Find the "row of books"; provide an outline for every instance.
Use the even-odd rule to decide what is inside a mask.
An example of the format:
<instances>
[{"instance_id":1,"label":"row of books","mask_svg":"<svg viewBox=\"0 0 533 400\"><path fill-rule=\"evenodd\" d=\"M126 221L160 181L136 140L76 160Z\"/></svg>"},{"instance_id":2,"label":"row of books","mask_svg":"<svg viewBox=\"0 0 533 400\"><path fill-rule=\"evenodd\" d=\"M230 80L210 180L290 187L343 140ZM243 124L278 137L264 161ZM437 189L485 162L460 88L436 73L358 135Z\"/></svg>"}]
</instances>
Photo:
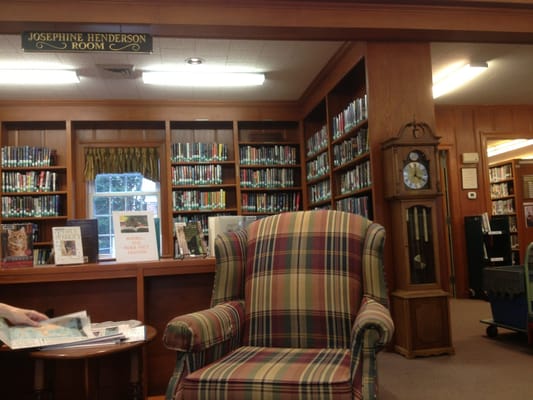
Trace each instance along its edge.
<instances>
[{"instance_id":1,"label":"row of books","mask_svg":"<svg viewBox=\"0 0 533 400\"><path fill-rule=\"evenodd\" d=\"M337 115L333 117L332 125L333 133L333 139L335 140L351 130L353 127L367 118L367 96L366 93L363 97L357 98L350 102L344 110Z\"/></svg>"},{"instance_id":2,"label":"row of books","mask_svg":"<svg viewBox=\"0 0 533 400\"><path fill-rule=\"evenodd\" d=\"M329 180L325 180L309 186L309 200L311 204L316 203L323 201L330 200L331 198L331 188Z\"/></svg>"},{"instance_id":3,"label":"row of books","mask_svg":"<svg viewBox=\"0 0 533 400\"><path fill-rule=\"evenodd\" d=\"M314 159L306 163L307 179L308 180L316 179L329 173L330 169L329 164L329 157L327 152L320 154L320 155Z\"/></svg>"},{"instance_id":4,"label":"row of books","mask_svg":"<svg viewBox=\"0 0 533 400\"><path fill-rule=\"evenodd\" d=\"M306 143L307 157L313 157L314 155L327 148L328 144L328 137L327 126L323 125L319 130L314 133L307 139Z\"/></svg>"},{"instance_id":5,"label":"row of books","mask_svg":"<svg viewBox=\"0 0 533 400\"><path fill-rule=\"evenodd\" d=\"M278 188L295 187L295 171L291 168L270 168L258 169L242 168L240 171L240 185L244 188Z\"/></svg>"},{"instance_id":6,"label":"row of books","mask_svg":"<svg viewBox=\"0 0 533 400\"><path fill-rule=\"evenodd\" d=\"M360 129L357 133L357 135L336 145L333 147L334 165L336 166L340 166L369 151L369 147L367 129Z\"/></svg>"},{"instance_id":7,"label":"row of books","mask_svg":"<svg viewBox=\"0 0 533 400\"><path fill-rule=\"evenodd\" d=\"M506 164L501 166L495 167L490 167L489 170L489 174L490 182L497 182L502 180L511 179L513 178L513 169L512 164Z\"/></svg>"},{"instance_id":8,"label":"row of books","mask_svg":"<svg viewBox=\"0 0 533 400\"><path fill-rule=\"evenodd\" d=\"M44 171L28 171L26 172L2 171L2 192L41 192L56 191L57 187L57 172Z\"/></svg>"},{"instance_id":9,"label":"row of books","mask_svg":"<svg viewBox=\"0 0 533 400\"><path fill-rule=\"evenodd\" d=\"M228 159L228 146L223 143L203 143L195 142L191 143L171 143L171 162L199 162L220 161L224 161Z\"/></svg>"},{"instance_id":10,"label":"row of books","mask_svg":"<svg viewBox=\"0 0 533 400\"><path fill-rule=\"evenodd\" d=\"M216 191L203 191L195 190L173 191L172 194L173 210L176 211L203 210L209 210L226 209L226 191L222 189Z\"/></svg>"},{"instance_id":11,"label":"row of books","mask_svg":"<svg viewBox=\"0 0 533 400\"><path fill-rule=\"evenodd\" d=\"M1 163L2 167L33 167L50 166L55 165L56 151L47 147L25 146L4 146L1 150Z\"/></svg>"},{"instance_id":12,"label":"row of books","mask_svg":"<svg viewBox=\"0 0 533 400\"><path fill-rule=\"evenodd\" d=\"M25 217L40 217L57 216L61 215L62 200L60 195L41 195L37 196L2 196L2 218Z\"/></svg>"},{"instance_id":13,"label":"row of books","mask_svg":"<svg viewBox=\"0 0 533 400\"><path fill-rule=\"evenodd\" d=\"M512 214L516 213L516 212L514 204L514 199L510 198L511 199L504 199L500 200L492 201L492 215L499 215Z\"/></svg>"},{"instance_id":14,"label":"row of books","mask_svg":"<svg viewBox=\"0 0 533 400\"><path fill-rule=\"evenodd\" d=\"M511 180L507 182L492 184L490 186L491 198L498 198L503 197L510 196L514 194L514 188Z\"/></svg>"},{"instance_id":15,"label":"row of books","mask_svg":"<svg viewBox=\"0 0 533 400\"><path fill-rule=\"evenodd\" d=\"M342 194L348 193L352 192L356 190L360 190L371 186L372 182L372 177L370 171L370 161L365 162L357 165L352 169L344 173L340 177L340 190Z\"/></svg>"},{"instance_id":16,"label":"row of books","mask_svg":"<svg viewBox=\"0 0 533 400\"><path fill-rule=\"evenodd\" d=\"M297 147L289 145L263 145L259 146L241 145L239 149L240 161L241 165L261 164L266 165L294 165L298 163Z\"/></svg>"},{"instance_id":17,"label":"row of books","mask_svg":"<svg viewBox=\"0 0 533 400\"><path fill-rule=\"evenodd\" d=\"M369 216L371 204L370 196L362 196L360 197L352 197L341 199L336 202L336 208L337 210L349 212L361 215L365 217Z\"/></svg>"},{"instance_id":18,"label":"row of books","mask_svg":"<svg viewBox=\"0 0 533 400\"><path fill-rule=\"evenodd\" d=\"M242 193L242 209L244 212L273 213L292 211L296 211L300 209L300 193L296 192L270 193L257 193Z\"/></svg>"},{"instance_id":19,"label":"row of books","mask_svg":"<svg viewBox=\"0 0 533 400\"><path fill-rule=\"evenodd\" d=\"M51 248L44 247L42 248L34 248L33 251L33 265L47 265L52 263L52 257L53 253Z\"/></svg>"},{"instance_id":20,"label":"row of books","mask_svg":"<svg viewBox=\"0 0 533 400\"><path fill-rule=\"evenodd\" d=\"M187 165L173 166L171 170L172 180L172 185L194 185L217 184L223 184L222 171L222 166L219 164L210 164L208 165Z\"/></svg>"}]
</instances>

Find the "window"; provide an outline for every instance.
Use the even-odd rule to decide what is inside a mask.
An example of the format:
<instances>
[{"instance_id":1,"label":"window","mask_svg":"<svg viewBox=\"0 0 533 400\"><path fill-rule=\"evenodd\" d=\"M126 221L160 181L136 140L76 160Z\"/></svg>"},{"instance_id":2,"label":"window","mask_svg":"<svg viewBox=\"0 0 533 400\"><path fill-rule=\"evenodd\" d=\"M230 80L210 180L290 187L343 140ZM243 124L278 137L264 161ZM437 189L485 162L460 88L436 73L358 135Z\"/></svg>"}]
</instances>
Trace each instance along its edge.
<instances>
[{"instance_id":1,"label":"window","mask_svg":"<svg viewBox=\"0 0 533 400\"><path fill-rule=\"evenodd\" d=\"M139 173L118 173L116 174L100 174L96 175L95 180L89 183L89 215L98 220L98 232L99 254L99 259L111 258L115 258L114 249L114 236L112 218L113 211L152 211L155 218L159 217L160 192L158 183L145 178Z\"/></svg>"}]
</instances>

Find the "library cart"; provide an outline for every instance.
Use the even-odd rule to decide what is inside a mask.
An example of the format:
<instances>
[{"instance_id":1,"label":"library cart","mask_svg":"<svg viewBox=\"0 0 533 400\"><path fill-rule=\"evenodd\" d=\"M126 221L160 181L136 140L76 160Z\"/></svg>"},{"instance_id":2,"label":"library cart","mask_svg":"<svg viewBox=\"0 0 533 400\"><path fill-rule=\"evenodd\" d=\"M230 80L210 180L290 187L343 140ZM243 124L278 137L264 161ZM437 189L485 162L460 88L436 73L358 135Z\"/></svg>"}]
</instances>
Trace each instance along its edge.
<instances>
[{"instance_id":1,"label":"library cart","mask_svg":"<svg viewBox=\"0 0 533 400\"><path fill-rule=\"evenodd\" d=\"M499 327L527 334L529 343L533 345L533 241L528 246L525 254L523 266L513 266L491 267L485 269L484 288L487 292L491 307L493 319L481 319L482 323L488 324L486 330L487 336L492 337L497 336Z\"/></svg>"}]
</instances>

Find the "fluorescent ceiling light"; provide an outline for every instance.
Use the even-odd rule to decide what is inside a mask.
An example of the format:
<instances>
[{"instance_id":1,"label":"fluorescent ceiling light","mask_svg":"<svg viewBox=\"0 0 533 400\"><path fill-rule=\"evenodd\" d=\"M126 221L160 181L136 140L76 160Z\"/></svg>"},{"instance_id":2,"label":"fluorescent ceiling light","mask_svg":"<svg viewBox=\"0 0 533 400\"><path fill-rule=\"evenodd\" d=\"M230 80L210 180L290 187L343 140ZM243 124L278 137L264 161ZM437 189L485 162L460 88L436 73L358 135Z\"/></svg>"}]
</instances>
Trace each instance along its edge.
<instances>
[{"instance_id":1,"label":"fluorescent ceiling light","mask_svg":"<svg viewBox=\"0 0 533 400\"><path fill-rule=\"evenodd\" d=\"M515 140L509 140L497 145L491 146L487 149L487 153L488 157L492 157L501 154L505 153L525 147L533 145L533 139L517 139Z\"/></svg>"},{"instance_id":2,"label":"fluorescent ceiling light","mask_svg":"<svg viewBox=\"0 0 533 400\"><path fill-rule=\"evenodd\" d=\"M229 87L252 86L262 85L265 79L265 75L260 73L238 72L232 72L180 71L147 71L142 73L143 83L148 84L171 86L206 87Z\"/></svg>"},{"instance_id":3,"label":"fluorescent ceiling light","mask_svg":"<svg viewBox=\"0 0 533 400\"><path fill-rule=\"evenodd\" d=\"M62 84L79 83L79 78L75 70L43 69L0 69L0 84L9 85L51 85Z\"/></svg>"},{"instance_id":4,"label":"fluorescent ceiling light","mask_svg":"<svg viewBox=\"0 0 533 400\"><path fill-rule=\"evenodd\" d=\"M470 81L486 70L489 65L485 62L481 63L472 63L464 65L439 78L433 85L433 98L437 98L456 89L461 86Z\"/></svg>"}]
</instances>

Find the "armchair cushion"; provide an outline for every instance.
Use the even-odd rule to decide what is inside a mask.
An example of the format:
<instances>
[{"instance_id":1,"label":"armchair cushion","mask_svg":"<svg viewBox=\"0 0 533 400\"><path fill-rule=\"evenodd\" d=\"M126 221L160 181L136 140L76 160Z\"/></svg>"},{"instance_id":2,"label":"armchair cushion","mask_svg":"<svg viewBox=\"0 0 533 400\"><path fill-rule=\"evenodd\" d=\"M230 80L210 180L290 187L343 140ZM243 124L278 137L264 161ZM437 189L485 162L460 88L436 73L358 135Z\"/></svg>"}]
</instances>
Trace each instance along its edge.
<instances>
[{"instance_id":1,"label":"armchair cushion","mask_svg":"<svg viewBox=\"0 0 533 400\"><path fill-rule=\"evenodd\" d=\"M262 393L258 398L267 399L281 398L285 400L295 399L348 400L352 398L352 386L350 372L350 351L346 349L312 349L256 347L245 346L239 348L217 362L190 374L184 379L183 399L193 399L243 400L252 398L250 393Z\"/></svg>"},{"instance_id":2,"label":"armchair cushion","mask_svg":"<svg viewBox=\"0 0 533 400\"><path fill-rule=\"evenodd\" d=\"M364 240L370 221L348 213L330 211L316 211L279 214L257 221L248 227L248 245L245 278L245 325L244 344L256 346L289 347L348 347L352 324L362 299L362 265Z\"/></svg>"}]
</instances>

